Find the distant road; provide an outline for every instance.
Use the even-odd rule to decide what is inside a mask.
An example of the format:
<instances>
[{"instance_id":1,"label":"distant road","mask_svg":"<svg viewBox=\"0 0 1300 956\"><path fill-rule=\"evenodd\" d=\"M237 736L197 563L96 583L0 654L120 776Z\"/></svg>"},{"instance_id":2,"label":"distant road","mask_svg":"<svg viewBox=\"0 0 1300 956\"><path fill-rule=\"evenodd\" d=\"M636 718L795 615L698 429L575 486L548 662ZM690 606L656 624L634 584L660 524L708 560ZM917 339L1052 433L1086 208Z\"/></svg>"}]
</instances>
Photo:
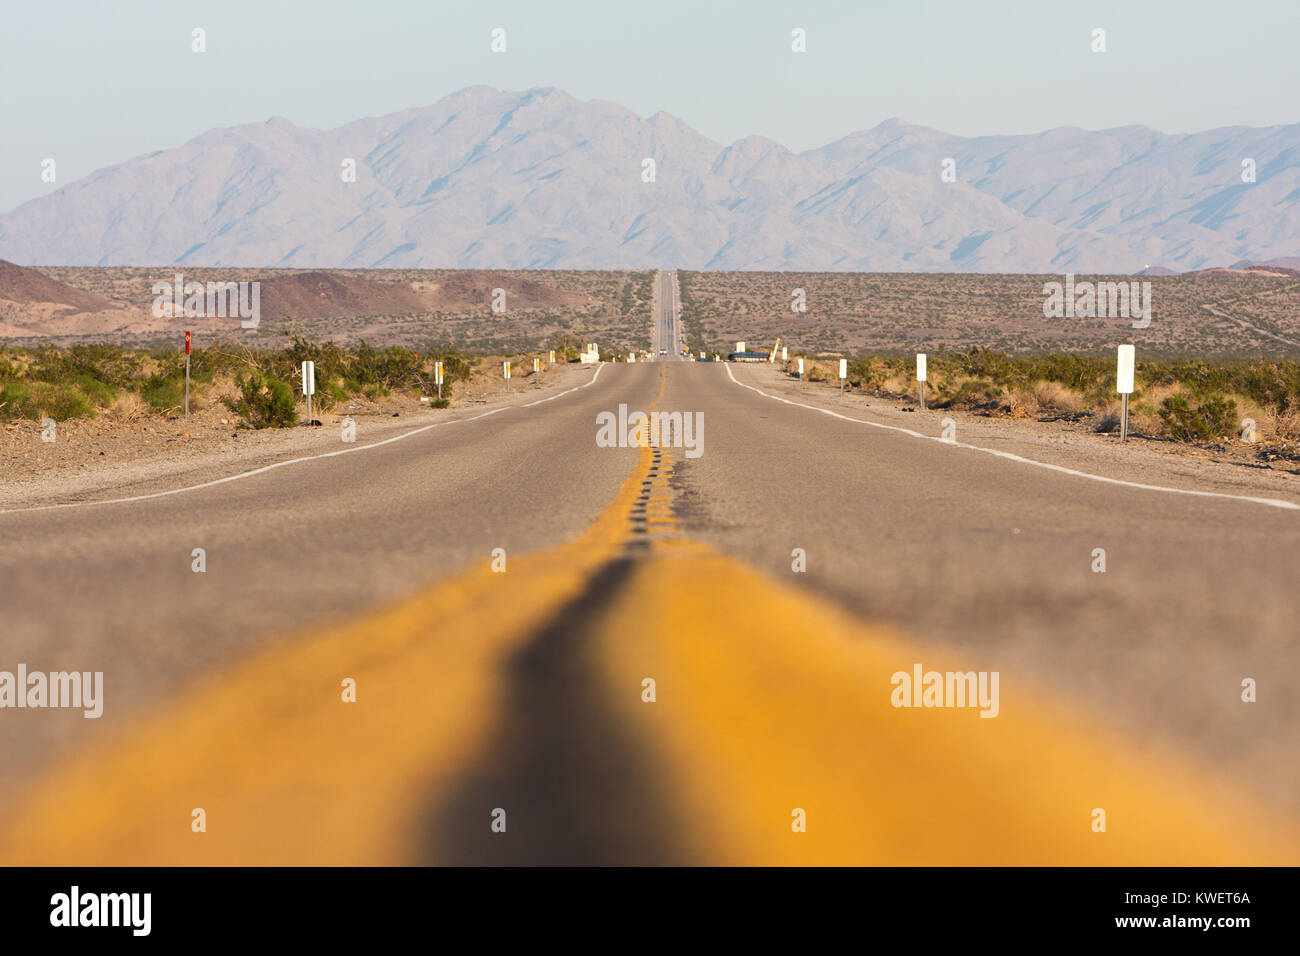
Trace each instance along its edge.
<instances>
[{"instance_id":1,"label":"distant road","mask_svg":"<svg viewBox=\"0 0 1300 956\"><path fill-rule=\"evenodd\" d=\"M1294 581L1300 514L1238 500L1190 497L1094 481L801 408L831 401L777 388L770 368L675 362L602 366L593 383L545 404L506 410L359 453L307 462L184 494L116 505L0 515L0 620L5 620L2 669L104 671L104 717L45 710L0 710L0 756L6 768L0 862L232 863L557 862L1157 863L1300 862L1300 705ZM1000 673L1000 713L891 707L891 674L923 668ZM620 408L703 413L703 450L597 447L597 416ZM676 319L663 307L657 333L675 355ZM192 808L206 808L209 833L190 832ZM1258 681L1258 702L1241 702L1242 678ZM1106 834L1090 828L1094 807L1110 815ZM937 429L937 414L916 413L916 429ZM190 570L195 547L206 549L206 573ZM1107 553L1107 572L1091 571L1097 547ZM658 277L660 304L669 303L667 271ZM794 811L805 811L807 832L791 830ZM356 703L340 699L347 679L355 681Z\"/></svg>"},{"instance_id":2,"label":"distant road","mask_svg":"<svg viewBox=\"0 0 1300 956\"><path fill-rule=\"evenodd\" d=\"M667 360L680 360L683 342L680 333L679 310L680 304L678 300L675 269L659 271L656 277L656 317L652 339L652 349L656 358ZM660 349L667 349L667 354L662 356L658 354Z\"/></svg>"},{"instance_id":3,"label":"distant road","mask_svg":"<svg viewBox=\"0 0 1300 956\"><path fill-rule=\"evenodd\" d=\"M1267 329L1262 328L1245 320L1241 319L1211 305L1205 303L1202 307L1218 318L1229 320L1256 334L1293 346L1300 346L1300 342L1287 338Z\"/></svg>"}]
</instances>

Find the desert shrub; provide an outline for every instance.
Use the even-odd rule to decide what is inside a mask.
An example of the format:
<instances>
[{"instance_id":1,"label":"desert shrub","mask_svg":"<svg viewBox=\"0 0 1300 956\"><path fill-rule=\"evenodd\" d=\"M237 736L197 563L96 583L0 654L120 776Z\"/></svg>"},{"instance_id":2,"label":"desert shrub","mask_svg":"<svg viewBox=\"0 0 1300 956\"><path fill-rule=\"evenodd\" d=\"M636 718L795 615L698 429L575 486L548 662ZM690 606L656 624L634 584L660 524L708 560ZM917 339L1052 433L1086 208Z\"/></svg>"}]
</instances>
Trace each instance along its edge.
<instances>
[{"instance_id":1,"label":"desert shrub","mask_svg":"<svg viewBox=\"0 0 1300 956\"><path fill-rule=\"evenodd\" d=\"M41 382L25 383L7 383L0 387L0 409L6 418L38 420L47 417L60 421L81 417L94 417L94 403L76 384Z\"/></svg>"},{"instance_id":2,"label":"desert shrub","mask_svg":"<svg viewBox=\"0 0 1300 956\"><path fill-rule=\"evenodd\" d=\"M874 356L852 358L848 362L848 378L853 385L874 391L879 390L892 373L889 362Z\"/></svg>"},{"instance_id":3,"label":"desert shrub","mask_svg":"<svg viewBox=\"0 0 1300 956\"><path fill-rule=\"evenodd\" d=\"M1080 411L1083 404L1079 393L1067 385L1054 381L1040 381L1030 386L1029 393L1038 410L1047 410L1066 415L1074 414Z\"/></svg>"},{"instance_id":4,"label":"desert shrub","mask_svg":"<svg viewBox=\"0 0 1300 956\"><path fill-rule=\"evenodd\" d=\"M994 383L979 379L968 379L960 383L955 392L940 399L936 406L951 408L972 406L981 404L1001 397L1003 393L1003 387Z\"/></svg>"},{"instance_id":5,"label":"desert shrub","mask_svg":"<svg viewBox=\"0 0 1300 956\"><path fill-rule=\"evenodd\" d=\"M54 384L64 388L74 388L80 392L93 407L107 407L112 404L116 396L116 389L111 385L85 372L79 372L62 381Z\"/></svg>"},{"instance_id":6,"label":"desert shrub","mask_svg":"<svg viewBox=\"0 0 1300 956\"><path fill-rule=\"evenodd\" d=\"M184 380L160 375L153 375L139 385L139 394L143 401L157 412L164 412L184 405Z\"/></svg>"},{"instance_id":7,"label":"desert shrub","mask_svg":"<svg viewBox=\"0 0 1300 956\"><path fill-rule=\"evenodd\" d=\"M1219 396L1212 396L1194 406L1185 395L1173 395L1163 400L1159 412L1160 418L1168 432L1174 437L1184 441L1215 441L1233 432L1237 426L1237 406L1235 401Z\"/></svg>"},{"instance_id":8,"label":"desert shrub","mask_svg":"<svg viewBox=\"0 0 1300 956\"><path fill-rule=\"evenodd\" d=\"M16 381L22 377L22 372L18 356L10 353L8 349L0 346L0 381Z\"/></svg>"},{"instance_id":9,"label":"desert shrub","mask_svg":"<svg viewBox=\"0 0 1300 956\"><path fill-rule=\"evenodd\" d=\"M288 384L272 375L257 369L237 376L236 384L240 391L239 398L225 400L226 405L252 427L259 429L269 427L288 427L297 423L297 415L294 393Z\"/></svg>"},{"instance_id":10,"label":"desert shrub","mask_svg":"<svg viewBox=\"0 0 1300 956\"><path fill-rule=\"evenodd\" d=\"M34 417L27 413L27 400L30 389L25 383L14 381L0 382L0 418L10 419L29 418Z\"/></svg>"},{"instance_id":11,"label":"desert shrub","mask_svg":"<svg viewBox=\"0 0 1300 956\"><path fill-rule=\"evenodd\" d=\"M1293 441L1300 440L1300 407L1294 405L1284 410L1271 410L1265 413L1269 433L1275 438L1284 441Z\"/></svg>"},{"instance_id":12,"label":"desert shrub","mask_svg":"<svg viewBox=\"0 0 1300 956\"><path fill-rule=\"evenodd\" d=\"M1121 413L1113 411L1107 411L1100 416L1094 428L1095 432L1101 434L1109 434L1120 428L1121 424Z\"/></svg>"},{"instance_id":13,"label":"desert shrub","mask_svg":"<svg viewBox=\"0 0 1300 956\"><path fill-rule=\"evenodd\" d=\"M131 387L147 358L145 353L116 345L101 344L97 345L76 345L65 349L47 345L33 351L29 376L32 380L58 383L76 381L86 385L92 381L116 390Z\"/></svg>"}]
</instances>

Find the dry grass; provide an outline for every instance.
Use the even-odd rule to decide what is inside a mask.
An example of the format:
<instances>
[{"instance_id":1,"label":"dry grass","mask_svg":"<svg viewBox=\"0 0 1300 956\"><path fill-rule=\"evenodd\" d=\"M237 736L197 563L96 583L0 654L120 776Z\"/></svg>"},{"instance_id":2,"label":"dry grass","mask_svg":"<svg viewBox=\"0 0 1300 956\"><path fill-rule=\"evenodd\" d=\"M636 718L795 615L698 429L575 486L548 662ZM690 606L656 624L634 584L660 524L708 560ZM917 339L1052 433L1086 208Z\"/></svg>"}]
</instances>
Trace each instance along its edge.
<instances>
[{"instance_id":1,"label":"dry grass","mask_svg":"<svg viewBox=\"0 0 1300 956\"><path fill-rule=\"evenodd\" d=\"M1285 411L1265 410L1256 420L1263 435L1270 437L1275 440L1288 442L1300 440L1300 409L1294 408Z\"/></svg>"},{"instance_id":2,"label":"dry grass","mask_svg":"<svg viewBox=\"0 0 1300 956\"><path fill-rule=\"evenodd\" d=\"M126 391L118 394L111 407L111 414L116 418L129 422L136 422L147 416L151 415L152 411L138 393Z\"/></svg>"}]
</instances>

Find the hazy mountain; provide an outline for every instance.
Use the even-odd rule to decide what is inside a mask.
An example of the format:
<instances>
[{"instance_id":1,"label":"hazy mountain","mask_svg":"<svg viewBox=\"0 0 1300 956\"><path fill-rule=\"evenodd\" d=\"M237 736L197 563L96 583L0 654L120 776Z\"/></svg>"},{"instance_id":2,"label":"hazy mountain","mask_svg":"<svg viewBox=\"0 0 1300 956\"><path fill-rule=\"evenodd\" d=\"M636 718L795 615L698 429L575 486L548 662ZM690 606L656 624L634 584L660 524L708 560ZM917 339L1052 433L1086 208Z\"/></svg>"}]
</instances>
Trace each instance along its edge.
<instances>
[{"instance_id":1,"label":"hazy mountain","mask_svg":"<svg viewBox=\"0 0 1300 956\"><path fill-rule=\"evenodd\" d=\"M518 93L473 86L426 106L325 131L299 128L285 119L210 131L181 146L104 169L0 216L0 256L26 264L347 267L577 268L672 266L727 269L1137 272L1148 265L1187 270L1244 260L1261 261L1300 254L1300 124L1267 128L1233 127L1180 136L1131 126L1095 132L1065 127L1033 135L962 138L892 120L799 155L756 135L723 147L664 112L646 118L604 101L581 102L552 87ZM1255 160L1257 182L1242 183L1242 160ZM356 182L343 182L343 160L355 159ZM955 161L956 182L941 181L942 163ZM643 182L643 159L655 160L655 181Z\"/></svg>"}]
</instances>

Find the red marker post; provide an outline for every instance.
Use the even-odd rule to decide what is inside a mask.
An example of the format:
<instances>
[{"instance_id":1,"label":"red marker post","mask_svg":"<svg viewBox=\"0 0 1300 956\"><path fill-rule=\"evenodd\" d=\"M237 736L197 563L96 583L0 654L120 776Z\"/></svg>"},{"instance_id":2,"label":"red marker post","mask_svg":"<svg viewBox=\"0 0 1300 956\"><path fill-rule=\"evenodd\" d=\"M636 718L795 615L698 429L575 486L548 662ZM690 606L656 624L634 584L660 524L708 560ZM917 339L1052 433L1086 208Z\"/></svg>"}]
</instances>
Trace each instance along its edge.
<instances>
[{"instance_id":1,"label":"red marker post","mask_svg":"<svg viewBox=\"0 0 1300 956\"><path fill-rule=\"evenodd\" d=\"M187 330L185 333L185 354L186 358L185 373L185 419L189 420L189 403L191 354L191 331Z\"/></svg>"}]
</instances>

